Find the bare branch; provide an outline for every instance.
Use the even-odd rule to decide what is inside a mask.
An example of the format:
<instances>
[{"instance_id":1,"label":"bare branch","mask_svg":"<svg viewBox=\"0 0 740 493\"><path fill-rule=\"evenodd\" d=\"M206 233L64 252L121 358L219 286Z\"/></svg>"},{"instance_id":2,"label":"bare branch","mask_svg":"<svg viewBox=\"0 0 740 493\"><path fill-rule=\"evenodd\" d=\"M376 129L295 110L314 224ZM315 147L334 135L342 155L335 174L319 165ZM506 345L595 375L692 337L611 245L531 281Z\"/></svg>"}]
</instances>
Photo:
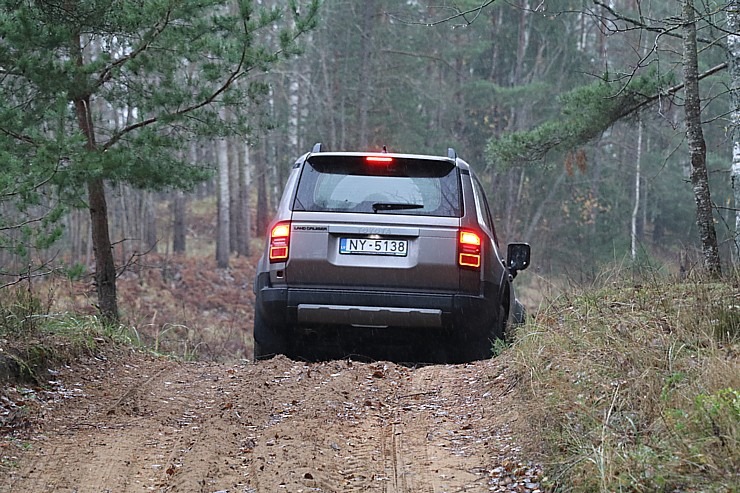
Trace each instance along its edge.
<instances>
[{"instance_id":1,"label":"bare branch","mask_svg":"<svg viewBox=\"0 0 740 493\"><path fill-rule=\"evenodd\" d=\"M51 259L46 261L41 265L33 269L29 265L27 270L22 273L12 273L0 271L0 276L9 277L16 277L15 280L0 285L0 290L16 285L23 282L29 281L34 278L51 276L53 274L63 272L62 269L50 267L48 265L55 260L56 255Z\"/></svg>"},{"instance_id":2,"label":"bare branch","mask_svg":"<svg viewBox=\"0 0 740 493\"><path fill-rule=\"evenodd\" d=\"M430 59L430 60L438 62L444 65L453 72L460 76L459 70L455 67L445 58L440 56L430 55L422 53L417 53L405 51L397 50L387 49L382 51L382 53L392 54L416 58Z\"/></svg>"},{"instance_id":3,"label":"bare branch","mask_svg":"<svg viewBox=\"0 0 740 493\"><path fill-rule=\"evenodd\" d=\"M36 277L44 277L52 274L55 270L45 271L45 272L30 274L26 274L19 276L16 280L0 285L0 290L13 286Z\"/></svg>"},{"instance_id":4,"label":"bare branch","mask_svg":"<svg viewBox=\"0 0 740 493\"><path fill-rule=\"evenodd\" d=\"M122 276L129 268L130 266L139 264L139 259L143 258L150 254L156 247L156 243L146 251L139 253L141 252L133 251L129 258L120 268L120 269L116 275L117 278Z\"/></svg>"},{"instance_id":5,"label":"bare branch","mask_svg":"<svg viewBox=\"0 0 740 493\"><path fill-rule=\"evenodd\" d=\"M639 19L617 12L612 6L600 0L592 0L595 5L601 7L616 19L624 22L638 29L656 33L661 36L668 36L683 40L683 35L679 33L673 32L679 29L682 25L682 19L678 18L673 19L673 21L669 18L662 21L658 21L658 23L662 22L666 25L654 25L647 22L645 17L641 15ZM697 38L697 40L705 44L716 44L716 39ZM607 30L612 33L618 32L618 28ZM593 13L590 15L601 17Z\"/></svg>"},{"instance_id":6,"label":"bare branch","mask_svg":"<svg viewBox=\"0 0 740 493\"><path fill-rule=\"evenodd\" d=\"M467 26L472 24L480 15L485 8L497 1L495 0L485 0L483 3L476 7L463 11L457 8L451 9L455 11L454 14L439 20L430 22L412 21L406 21L387 12L384 14L407 25L419 25L429 27L433 27L442 24L447 23L459 18L464 19L465 23L458 26ZM470 20L466 17L470 14L474 14L474 17Z\"/></svg>"}]
</instances>

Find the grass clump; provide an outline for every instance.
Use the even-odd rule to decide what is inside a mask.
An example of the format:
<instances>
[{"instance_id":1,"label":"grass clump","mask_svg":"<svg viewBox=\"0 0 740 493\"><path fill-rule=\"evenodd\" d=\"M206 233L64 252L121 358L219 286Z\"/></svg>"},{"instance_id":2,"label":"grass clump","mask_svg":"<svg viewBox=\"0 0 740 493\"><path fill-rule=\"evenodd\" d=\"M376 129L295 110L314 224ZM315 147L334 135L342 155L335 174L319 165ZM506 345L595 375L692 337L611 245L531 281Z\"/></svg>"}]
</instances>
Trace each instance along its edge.
<instances>
[{"instance_id":1,"label":"grass clump","mask_svg":"<svg viewBox=\"0 0 740 493\"><path fill-rule=\"evenodd\" d=\"M55 366L73 362L84 356L97 354L112 343L119 342L130 344L134 342L123 328L107 326L96 316L67 313L54 313L50 310L53 305L53 293L49 292L44 296L25 286L13 286L0 290L0 381L15 381L33 383L44 383L44 371Z\"/></svg>"},{"instance_id":2,"label":"grass clump","mask_svg":"<svg viewBox=\"0 0 740 493\"><path fill-rule=\"evenodd\" d=\"M612 285L560 295L518 332L512 350L520 383L522 409L517 410L527 424L549 470L549 488L561 491L584 492L603 491L690 491L719 492L738 491L740 464L740 371L738 357L740 346L740 295L737 278L728 282L664 281L653 280L644 284Z\"/></svg>"}]
</instances>

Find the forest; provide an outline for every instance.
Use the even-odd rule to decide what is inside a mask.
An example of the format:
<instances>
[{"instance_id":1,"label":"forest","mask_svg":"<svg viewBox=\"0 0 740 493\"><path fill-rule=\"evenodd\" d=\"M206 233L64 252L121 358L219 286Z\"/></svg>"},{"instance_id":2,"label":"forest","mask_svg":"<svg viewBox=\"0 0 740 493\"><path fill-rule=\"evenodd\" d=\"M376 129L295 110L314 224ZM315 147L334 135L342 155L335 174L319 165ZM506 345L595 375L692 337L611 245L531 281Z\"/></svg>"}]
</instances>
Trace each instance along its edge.
<instances>
[{"instance_id":1,"label":"forest","mask_svg":"<svg viewBox=\"0 0 740 493\"><path fill-rule=\"evenodd\" d=\"M738 260L740 147L737 126L740 115L740 2L705 0L510 0L364 0L293 0L171 1L80 0L72 2L3 0L0 16L0 288L50 274L94 278L101 314L117 319L116 277L151 254L215 257L218 268L227 268L235 257L256 256L292 162L318 141L331 150L381 150L444 155L449 146L474 167L486 186L502 241L529 241L535 258L531 276L588 283L613 265L677 273L731 271ZM206 233L193 241L195 210Z\"/></svg>"}]
</instances>

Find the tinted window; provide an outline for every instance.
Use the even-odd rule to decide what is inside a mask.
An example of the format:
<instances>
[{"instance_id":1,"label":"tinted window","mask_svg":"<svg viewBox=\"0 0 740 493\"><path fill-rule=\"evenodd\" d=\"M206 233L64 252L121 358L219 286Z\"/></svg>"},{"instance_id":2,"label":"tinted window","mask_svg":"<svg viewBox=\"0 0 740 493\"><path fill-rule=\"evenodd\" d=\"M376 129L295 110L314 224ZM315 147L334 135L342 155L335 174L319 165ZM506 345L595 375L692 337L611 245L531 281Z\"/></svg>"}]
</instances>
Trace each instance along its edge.
<instances>
[{"instance_id":1,"label":"tinted window","mask_svg":"<svg viewBox=\"0 0 740 493\"><path fill-rule=\"evenodd\" d=\"M293 210L423 215L459 217L461 209L458 173L454 165L445 161L432 161L417 159L396 159L390 163L367 163L363 156L311 156L302 171Z\"/></svg>"}]
</instances>

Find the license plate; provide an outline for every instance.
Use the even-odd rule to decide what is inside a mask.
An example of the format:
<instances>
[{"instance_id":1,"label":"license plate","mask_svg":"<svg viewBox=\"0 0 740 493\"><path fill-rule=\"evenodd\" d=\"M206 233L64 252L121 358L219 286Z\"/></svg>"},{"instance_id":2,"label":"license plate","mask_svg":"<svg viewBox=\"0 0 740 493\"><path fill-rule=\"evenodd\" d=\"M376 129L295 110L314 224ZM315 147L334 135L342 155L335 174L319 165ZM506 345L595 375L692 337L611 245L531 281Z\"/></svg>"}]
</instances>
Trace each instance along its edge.
<instances>
[{"instance_id":1,"label":"license plate","mask_svg":"<svg viewBox=\"0 0 740 493\"><path fill-rule=\"evenodd\" d=\"M384 239L352 238L340 238L339 254L346 254L382 255L391 256L407 256L408 250L408 240Z\"/></svg>"}]
</instances>

